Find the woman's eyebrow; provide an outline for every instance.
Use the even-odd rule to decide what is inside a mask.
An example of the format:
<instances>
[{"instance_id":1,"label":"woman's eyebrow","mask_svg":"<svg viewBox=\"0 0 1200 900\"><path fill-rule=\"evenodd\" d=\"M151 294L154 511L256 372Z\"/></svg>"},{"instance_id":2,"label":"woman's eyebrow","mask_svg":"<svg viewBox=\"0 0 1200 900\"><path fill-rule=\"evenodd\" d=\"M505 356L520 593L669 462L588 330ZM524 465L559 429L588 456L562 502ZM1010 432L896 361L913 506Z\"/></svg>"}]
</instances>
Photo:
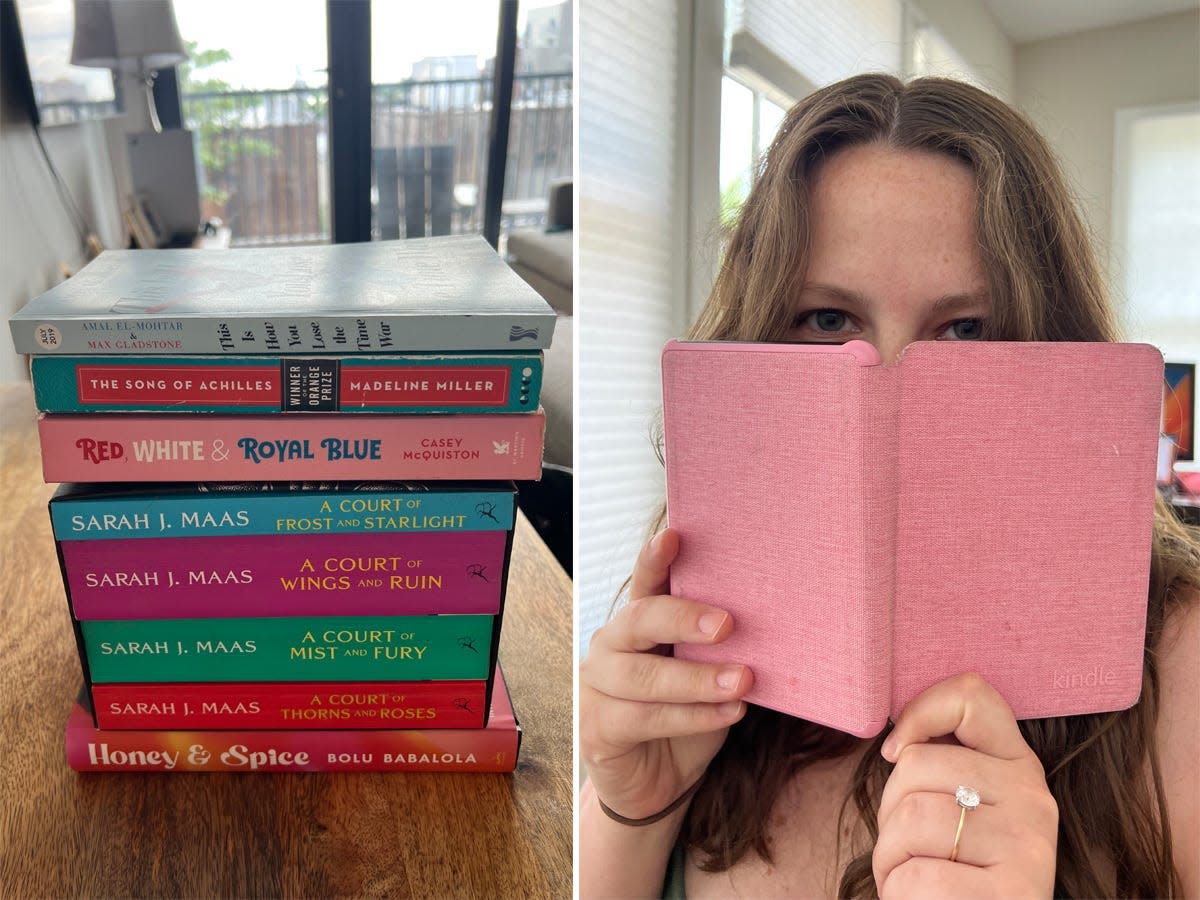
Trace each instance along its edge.
<instances>
[{"instance_id":1,"label":"woman's eyebrow","mask_svg":"<svg viewBox=\"0 0 1200 900\"><path fill-rule=\"evenodd\" d=\"M823 298L840 304L861 307L870 307L872 303L868 297L860 292L824 283L811 282L803 285L801 292L801 296L812 294L818 295Z\"/></svg>"},{"instance_id":2,"label":"woman's eyebrow","mask_svg":"<svg viewBox=\"0 0 1200 900\"><path fill-rule=\"evenodd\" d=\"M951 310L970 309L974 310L981 309L986 312L991 310L990 296L986 289L978 289L978 290L960 293L950 293L937 298L931 306L931 312L935 314L942 314Z\"/></svg>"},{"instance_id":3,"label":"woman's eyebrow","mask_svg":"<svg viewBox=\"0 0 1200 900\"><path fill-rule=\"evenodd\" d=\"M967 309L988 311L991 307L989 294L986 287L974 290L948 293L936 298L931 305L930 312L934 314L943 314L950 310ZM801 296L814 295L840 304L862 308L870 308L875 304L872 299L859 291L819 282L805 283L801 290Z\"/></svg>"}]
</instances>

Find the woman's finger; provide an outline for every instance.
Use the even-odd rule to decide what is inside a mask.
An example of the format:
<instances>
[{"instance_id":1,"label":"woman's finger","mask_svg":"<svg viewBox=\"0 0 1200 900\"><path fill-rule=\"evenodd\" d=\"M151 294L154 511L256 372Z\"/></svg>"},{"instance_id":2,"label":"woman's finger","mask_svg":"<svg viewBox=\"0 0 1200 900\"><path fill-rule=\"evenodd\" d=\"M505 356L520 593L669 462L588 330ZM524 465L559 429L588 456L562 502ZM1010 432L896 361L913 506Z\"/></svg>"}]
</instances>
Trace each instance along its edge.
<instances>
[{"instance_id":1,"label":"woman's finger","mask_svg":"<svg viewBox=\"0 0 1200 900\"><path fill-rule=\"evenodd\" d=\"M717 665L696 663L648 653L601 653L588 656L580 666L581 683L614 698L647 702L688 703L703 702L720 702L741 697L750 689L753 679L749 668L743 665Z\"/></svg>"},{"instance_id":2,"label":"woman's finger","mask_svg":"<svg viewBox=\"0 0 1200 900\"><path fill-rule=\"evenodd\" d=\"M594 633L590 652L605 650L620 652L644 652L663 644L690 643L708 644L722 641L732 630L732 619L728 613L718 608L667 595L653 595L632 601L621 608L610 622Z\"/></svg>"},{"instance_id":3,"label":"woman's finger","mask_svg":"<svg viewBox=\"0 0 1200 900\"><path fill-rule=\"evenodd\" d=\"M987 867L1012 858L1028 848L1015 846L1016 838L1004 816L991 806L983 806L964 812L951 793L915 792L904 796L894 810L887 827L882 826L873 852L872 861L877 884L886 879L887 873L914 856L949 860L953 852L955 835L961 817L963 826L959 839L957 860L960 864Z\"/></svg>"},{"instance_id":4,"label":"woman's finger","mask_svg":"<svg viewBox=\"0 0 1200 900\"><path fill-rule=\"evenodd\" d=\"M679 548L679 534L668 528L655 535L642 549L636 562L631 578L629 596L632 601L650 595L667 593L669 588L669 567L677 555Z\"/></svg>"},{"instance_id":5,"label":"woman's finger","mask_svg":"<svg viewBox=\"0 0 1200 900\"><path fill-rule=\"evenodd\" d=\"M744 702L733 700L720 703L647 703L610 698L604 700L603 715L580 716L581 742L595 748L592 755L598 759L605 755L606 749L618 751L661 738L675 738L702 734L729 727L742 718L747 707ZM581 705L586 705L581 690Z\"/></svg>"},{"instance_id":6,"label":"woman's finger","mask_svg":"<svg viewBox=\"0 0 1200 900\"><path fill-rule=\"evenodd\" d=\"M972 898L992 896L994 892L987 871L981 868L949 862L948 860L919 857L910 859L890 871L885 879L877 884L880 900L907 900L911 898L945 897L950 898Z\"/></svg>"},{"instance_id":7,"label":"woman's finger","mask_svg":"<svg viewBox=\"0 0 1200 900\"><path fill-rule=\"evenodd\" d=\"M949 678L927 689L910 702L904 709L882 749L883 757L894 763L899 753L908 745L922 743L947 735L953 735L961 745L1001 759L1020 759L1032 754L1020 732L1011 709L998 692L979 675L972 673Z\"/></svg>"},{"instance_id":8,"label":"woman's finger","mask_svg":"<svg viewBox=\"0 0 1200 900\"><path fill-rule=\"evenodd\" d=\"M889 777L881 797L878 818L880 828L884 826L899 801L909 793L924 792L945 794L952 799L958 785L967 785L979 791L983 804L993 804L1000 786L1012 781L1012 763L995 758L959 745L925 743L907 745L899 755L895 768Z\"/></svg>"}]
</instances>

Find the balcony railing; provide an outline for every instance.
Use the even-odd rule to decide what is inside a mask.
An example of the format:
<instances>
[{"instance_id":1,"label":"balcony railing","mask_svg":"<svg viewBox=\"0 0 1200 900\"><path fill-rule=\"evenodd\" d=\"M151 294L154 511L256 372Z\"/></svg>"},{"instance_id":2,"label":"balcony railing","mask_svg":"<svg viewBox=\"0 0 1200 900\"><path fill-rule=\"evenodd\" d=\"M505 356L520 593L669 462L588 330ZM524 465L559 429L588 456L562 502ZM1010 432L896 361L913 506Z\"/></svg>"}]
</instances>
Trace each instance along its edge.
<instances>
[{"instance_id":1,"label":"balcony railing","mask_svg":"<svg viewBox=\"0 0 1200 900\"><path fill-rule=\"evenodd\" d=\"M330 239L327 90L323 88L184 94L185 125L196 133L202 174L202 215L221 218L231 227L234 245L324 242ZM399 236L408 236L417 186L424 187L429 214L424 221L435 231L433 209L448 206L451 233L481 232L492 83L487 77L374 85L372 103L372 135L377 159L396 159L396 171L381 167L383 179L372 177L375 236L397 236L392 214L397 209L411 213L399 221ZM506 175L503 225L530 225L543 222L549 183L571 175L573 82L571 73L515 76ZM415 175L404 161L438 159L442 169ZM422 151L444 147L436 155Z\"/></svg>"}]
</instances>

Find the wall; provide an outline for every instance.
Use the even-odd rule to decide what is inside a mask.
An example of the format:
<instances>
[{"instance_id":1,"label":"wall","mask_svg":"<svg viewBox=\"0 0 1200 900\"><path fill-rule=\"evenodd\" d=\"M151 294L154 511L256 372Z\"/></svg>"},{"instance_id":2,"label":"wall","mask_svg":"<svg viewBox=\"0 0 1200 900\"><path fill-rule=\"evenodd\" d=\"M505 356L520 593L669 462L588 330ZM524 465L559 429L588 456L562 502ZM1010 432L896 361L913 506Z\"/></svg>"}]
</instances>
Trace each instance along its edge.
<instances>
[{"instance_id":1,"label":"wall","mask_svg":"<svg viewBox=\"0 0 1200 900\"><path fill-rule=\"evenodd\" d=\"M1124 108L1196 101L1200 96L1200 13L1193 11L1021 45L1016 49L1016 101L1051 142L1068 172L1087 216L1103 259L1109 254L1113 197L1113 158L1116 112Z\"/></svg>"},{"instance_id":2,"label":"wall","mask_svg":"<svg viewBox=\"0 0 1200 900\"><path fill-rule=\"evenodd\" d=\"M996 95L1009 102L1015 100L1015 57L1013 45L1005 35L982 0L911 0L912 5L941 35L970 66L976 75L995 91Z\"/></svg>"},{"instance_id":3,"label":"wall","mask_svg":"<svg viewBox=\"0 0 1200 900\"><path fill-rule=\"evenodd\" d=\"M62 280L61 266L75 272L87 261L83 243L56 190L52 177L39 149L33 127L5 91L0 91L0 315L6 321L0 339L0 383L28 380L26 360L14 352L8 334L7 319L33 297ZM124 139L119 119L50 127L41 131L46 148L82 214L105 247L123 246L125 235L109 149L110 138Z\"/></svg>"}]
</instances>

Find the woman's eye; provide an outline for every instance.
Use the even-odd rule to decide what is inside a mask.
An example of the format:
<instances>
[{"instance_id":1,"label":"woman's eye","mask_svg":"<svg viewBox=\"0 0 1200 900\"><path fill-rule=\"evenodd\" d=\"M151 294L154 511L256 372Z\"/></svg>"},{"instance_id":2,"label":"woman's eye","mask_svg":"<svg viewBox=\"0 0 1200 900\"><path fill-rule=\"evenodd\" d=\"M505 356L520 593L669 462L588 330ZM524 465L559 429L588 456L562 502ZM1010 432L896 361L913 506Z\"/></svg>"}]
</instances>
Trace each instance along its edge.
<instances>
[{"instance_id":1,"label":"woman's eye","mask_svg":"<svg viewBox=\"0 0 1200 900\"><path fill-rule=\"evenodd\" d=\"M950 325L943 334L943 339L964 340L978 340L982 337L983 319L961 319Z\"/></svg>"},{"instance_id":2,"label":"woman's eye","mask_svg":"<svg viewBox=\"0 0 1200 900\"><path fill-rule=\"evenodd\" d=\"M840 310L825 309L827 310L816 310L800 318L800 325L809 325L819 332L830 333L837 333L845 330L848 323L848 315Z\"/></svg>"}]
</instances>

